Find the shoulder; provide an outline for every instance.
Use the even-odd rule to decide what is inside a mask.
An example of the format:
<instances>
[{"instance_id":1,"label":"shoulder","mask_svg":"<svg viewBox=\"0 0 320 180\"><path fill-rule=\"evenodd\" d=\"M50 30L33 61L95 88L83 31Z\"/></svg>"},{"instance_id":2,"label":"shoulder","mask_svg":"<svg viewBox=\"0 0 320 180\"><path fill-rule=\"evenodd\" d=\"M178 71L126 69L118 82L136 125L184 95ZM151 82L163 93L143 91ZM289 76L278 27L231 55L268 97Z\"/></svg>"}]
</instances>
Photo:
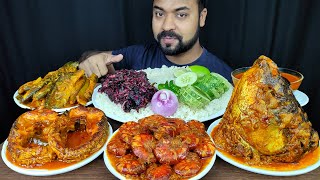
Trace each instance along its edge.
<instances>
[{"instance_id":1,"label":"shoulder","mask_svg":"<svg viewBox=\"0 0 320 180\"><path fill-rule=\"evenodd\" d=\"M225 62L221 59L207 50L208 49L203 48L203 55L204 61L207 67L209 68L211 72L215 72L220 74L230 81L231 81L231 75L230 75L232 71L231 67Z\"/></svg>"},{"instance_id":2,"label":"shoulder","mask_svg":"<svg viewBox=\"0 0 320 180\"><path fill-rule=\"evenodd\" d=\"M207 49L203 48L203 51L200 57L195 61L191 64L196 64L203 65L207 66L209 69L213 71L215 69L221 66L228 66L227 64L215 55L209 52Z\"/></svg>"},{"instance_id":3,"label":"shoulder","mask_svg":"<svg viewBox=\"0 0 320 180\"><path fill-rule=\"evenodd\" d=\"M225 64L222 60L215 55L208 51L207 49L203 48L203 53L204 57L211 60L212 61L216 61L216 63L220 63Z\"/></svg>"}]
</instances>

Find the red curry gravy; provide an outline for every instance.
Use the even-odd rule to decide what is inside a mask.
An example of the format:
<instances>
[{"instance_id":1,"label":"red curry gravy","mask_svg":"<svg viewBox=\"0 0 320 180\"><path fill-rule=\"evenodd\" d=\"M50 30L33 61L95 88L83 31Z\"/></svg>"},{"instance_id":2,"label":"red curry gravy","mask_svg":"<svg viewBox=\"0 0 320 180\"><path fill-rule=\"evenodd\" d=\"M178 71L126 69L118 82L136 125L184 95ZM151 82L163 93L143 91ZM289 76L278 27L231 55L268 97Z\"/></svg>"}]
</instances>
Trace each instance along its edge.
<instances>
[{"instance_id":1,"label":"red curry gravy","mask_svg":"<svg viewBox=\"0 0 320 180\"><path fill-rule=\"evenodd\" d=\"M276 171L292 171L296 170L303 169L314 164L319 160L320 154L320 148L318 147L317 149L305 155L299 162L295 163L278 163L274 162L266 165L247 165L244 159L243 158L234 156L227 152L221 149L218 149L223 155L236 162L252 167L260 169ZM219 125L218 124L213 130L210 135L212 138L215 133L216 132Z\"/></svg>"},{"instance_id":2,"label":"red curry gravy","mask_svg":"<svg viewBox=\"0 0 320 180\"><path fill-rule=\"evenodd\" d=\"M280 73L282 77L286 78L290 83L290 85L292 90L297 90L299 87L301 83L301 81L300 81L296 83L292 83L298 81L299 79L299 77L293 75L288 73L280 72L282 73ZM233 75L238 79L240 79L242 77L243 73L238 73L240 74Z\"/></svg>"},{"instance_id":3,"label":"red curry gravy","mask_svg":"<svg viewBox=\"0 0 320 180\"><path fill-rule=\"evenodd\" d=\"M37 165L31 168L15 163L8 151L6 151L6 156L8 160L9 161L13 164L22 168L35 169L45 169L52 170L64 168L72 165L78 163L76 162L68 163L57 160L41 165ZM66 147L76 147L81 145L84 144L89 141L91 137L90 136L86 131L77 131L69 133L68 132ZM38 146L38 145L33 143L29 145L32 146Z\"/></svg>"}]
</instances>

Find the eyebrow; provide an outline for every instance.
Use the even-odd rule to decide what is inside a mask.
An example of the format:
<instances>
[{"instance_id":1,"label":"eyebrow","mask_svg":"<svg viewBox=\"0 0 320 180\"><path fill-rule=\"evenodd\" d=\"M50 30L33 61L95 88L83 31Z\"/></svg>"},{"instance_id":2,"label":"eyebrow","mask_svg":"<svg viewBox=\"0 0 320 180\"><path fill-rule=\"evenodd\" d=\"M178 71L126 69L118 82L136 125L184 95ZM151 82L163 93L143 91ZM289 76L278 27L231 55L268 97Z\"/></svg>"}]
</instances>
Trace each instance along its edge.
<instances>
[{"instance_id":1,"label":"eyebrow","mask_svg":"<svg viewBox=\"0 0 320 180\"><path fill-rule=\"evenodd\" d=\"M158 6L155 6L152 8L156 9L160 9L158 10L164 11L164 9Z\"/></svg>"},{"instance_id":2,"label":"eyebrow","mask_svg":"<svg viewBox=\"0 0 320 180\"><path fill-rule=\"evenodd\" d=\"M185 6L181 7L180 7L174 10L177 11L185 10L189 10L191 9Z\"/></svg>"},{"instance_id":3,"label":"eyebrow","mask_svg":"<svg viewBox=\"0 0 320 180\"><path fill-rule=\"evenodd\" d=\"M177 11L185 10L189 10L191 9L185 6L181 7L180 7L174 10ZM155 5L153 8L156 9L163 11L164 11L164 9L160 7Z\"/></svg>"}]
</instances>

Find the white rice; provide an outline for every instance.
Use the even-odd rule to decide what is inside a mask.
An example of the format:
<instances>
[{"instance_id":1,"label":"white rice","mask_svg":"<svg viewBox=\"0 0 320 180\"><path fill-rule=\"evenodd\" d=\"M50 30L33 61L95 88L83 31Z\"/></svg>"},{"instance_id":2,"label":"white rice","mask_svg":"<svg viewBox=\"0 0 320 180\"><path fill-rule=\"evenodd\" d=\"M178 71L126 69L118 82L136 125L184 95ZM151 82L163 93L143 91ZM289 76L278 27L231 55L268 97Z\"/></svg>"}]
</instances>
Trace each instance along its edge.
<instances>
[{"instance_id":1,"label":"white rice","mask_svg":"<svg viewBox=\"0 0 320 180\"><path fill-rule=\"evenodd\" d=\"M179 107L175 114L169 117L181 118L187 121L194 119L201 121L206 121L217 117L223 114L226 108L233 91L233 86L228 82L229 90L222 95L219 99L215 99L210 102L207 106L202 109L193 109L181 103L180 102ZM132 121L136 121L144 117L154 114L151 108L150 102L145 108L140 108L138 113L136 110L132 110L128 113L125 113L122 109L120 104L116 104L111 101L105 93L100 93L95 90L93 97L93 103L96 107L100 109L109 117L116 120L123 122ZM181 67L171 66L173 67L162 66L162 68L156 68L154 69L148 68L144 70L147 74L150 83L164 83L169 80L173 80L174 78L173 73L175 69L182 68L187 68L185 67Z\"/></svg>"}]
</instances>

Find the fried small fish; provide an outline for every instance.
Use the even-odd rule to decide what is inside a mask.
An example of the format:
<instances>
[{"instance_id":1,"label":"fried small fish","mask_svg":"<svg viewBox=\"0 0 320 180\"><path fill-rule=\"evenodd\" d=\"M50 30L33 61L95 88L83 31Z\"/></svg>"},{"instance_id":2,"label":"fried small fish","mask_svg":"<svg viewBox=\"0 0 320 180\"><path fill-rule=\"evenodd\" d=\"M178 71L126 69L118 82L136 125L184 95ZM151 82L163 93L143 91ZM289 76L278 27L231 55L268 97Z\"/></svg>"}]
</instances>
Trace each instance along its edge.
<instances>
[{"instance_id":1,"label":"fried small fish","mask_svg":"<svg viewBox=\"0 0 320 180\"><path fill-rule=\"evenodd\" d=\"M85 83L87 78L86 77L82 77L84 78L79 79L76 83L73 90L72 91L71 95L70 96L70 101L69 99L70 104L75 104L77 101L76 97L79 92Z\"/></svg>"},{"instance_id":2,"label":"fried small fish","mask_svg":"<svg viewBox=\"0 0 320 180\"><path fill-rule=\"evenodd\" d=\"M84 85L79 92L76 98L77 98L77 102L82 105L85 105L91 98L93 91L98 80L98 79L97 75L93 74L86 80L86 81Z\"/></svg>"},{"instance_id":3,"label":"fried small fish","mask_svg":"<svg viewBox=\"0 0 320 180\"><path fill-rule=\"evenodd\" d=\"M74 73L66 73L61 76L60 76L52 90L47 96L46 98L45 107L50 108L62 108L67 106L70 97L73 89L76 83L80 78L84 76L84 70L79 70Z\"/></svg>"}]
</instances>

